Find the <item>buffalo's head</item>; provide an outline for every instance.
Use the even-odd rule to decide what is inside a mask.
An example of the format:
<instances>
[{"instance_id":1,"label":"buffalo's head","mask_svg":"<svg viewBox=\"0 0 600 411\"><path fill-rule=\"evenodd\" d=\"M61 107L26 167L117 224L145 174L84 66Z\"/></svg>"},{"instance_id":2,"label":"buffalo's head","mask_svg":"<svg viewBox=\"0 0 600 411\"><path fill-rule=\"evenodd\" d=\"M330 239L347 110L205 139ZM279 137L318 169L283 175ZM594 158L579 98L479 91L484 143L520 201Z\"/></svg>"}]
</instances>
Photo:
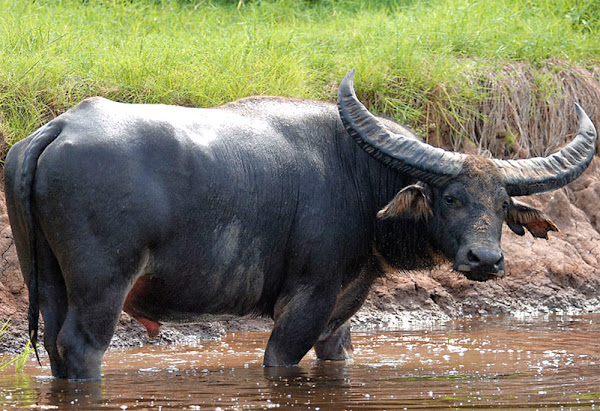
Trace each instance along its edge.
<instances>
[{"instance_id":1,"label":"buffalo's head","mask_svg":"<svg viewBox=\"0 0 600 411\"><path fill-rule=\"evenodd\" d=\"M511 198L557 189L576 179L589 165L595 152L596 130L585 112L576 104L576 109L580 119L579 132L573 141L558 152L546 157L521 160L497 160L447 151L426 144L414 137L394 133L366 109L357 99L353 89L353 70L343 79L338 92L338 105L341 118L347 131L363 149L377 159L419 181L401 190L378 214L379 220L408 219L426 221L425 228L434 250L453 263L453 268L472 280L482 281L503 276L505 268L500 242L504 221L516 234L523 235L526 228L534 237L547 238L548 231L559 231L556 226L542 211Z\"/></svg>"}]
</instances>

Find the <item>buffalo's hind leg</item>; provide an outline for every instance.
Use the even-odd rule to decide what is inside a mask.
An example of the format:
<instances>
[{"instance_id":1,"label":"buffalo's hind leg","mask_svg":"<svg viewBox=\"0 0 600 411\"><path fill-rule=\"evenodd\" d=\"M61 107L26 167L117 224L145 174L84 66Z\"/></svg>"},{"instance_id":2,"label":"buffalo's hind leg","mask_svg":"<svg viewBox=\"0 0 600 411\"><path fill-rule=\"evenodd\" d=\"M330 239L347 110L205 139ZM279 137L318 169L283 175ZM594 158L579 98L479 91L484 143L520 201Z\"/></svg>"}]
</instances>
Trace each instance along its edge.
<instances>
[{"instance_id":1,"label":"buffalo's hind leg","mask_svg":"<svg viewBox=\"0 0 600 411\"><path fill-rule=\"evenodd\" d=\"M60 356L66 362L67 375L70 380L95 380L101 378L101 361L115 330L126 295L140 268L140 259L127 259L111 257L103 253L93 255L87 254L85 259L78 259L78 263L73 264L64 272L69 294L69 305L65 321L58 335L57 343Z\"/></svg>"},{"instance_id":2,"label":"buffalo's hind leg","mask_svg":"<svg viewBox=\"0 0 600 411\"><path fill-rule=\"evenodd\" d=\"M65 285L61 270L55 257L43 236L38 233L37 238L38 277L39 287L40 308L44 321L44 346L49 356L51 366L52 374L55 378L67 378L67 373L66 364L61 357L59 353L57 342L58 335L67 315L68 303Z\"/></svg>"}]
</instances>

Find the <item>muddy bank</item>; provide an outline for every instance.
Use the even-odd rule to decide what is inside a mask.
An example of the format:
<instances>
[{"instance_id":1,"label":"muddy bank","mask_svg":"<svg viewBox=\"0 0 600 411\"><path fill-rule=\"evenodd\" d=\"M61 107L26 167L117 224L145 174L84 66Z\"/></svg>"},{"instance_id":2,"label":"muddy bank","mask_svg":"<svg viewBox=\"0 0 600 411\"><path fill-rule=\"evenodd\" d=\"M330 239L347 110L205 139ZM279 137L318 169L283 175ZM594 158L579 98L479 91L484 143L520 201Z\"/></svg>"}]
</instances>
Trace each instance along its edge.
<instances>
[{"instance_id":1,"label":"muddy bank","mask_svg":"<svg viewBox=\"0 0 600 411\"><path fill-rule=\"evenodd\" d=\"M388 328L417 326L423 322L437 322L468 315L505 314L514 315L556 313L584 313L600 311L600 166L597 158L587 172L579 179L564 189L538 196L528 197L526 201L544 210L560 227L561 233L550 233L550 240L535 239L529 234L519 237L506 228L503 234L503 245L507 268L507 276L497 281L478 283L469 281L446 266L426 272L390 272L375 284L368 300L352 321L356 329L379 327ZM0 194L0 322L10 318L13 322L8 335L0 342L0 352L11 352L24 346L26 339L27 290L21 277L4 203L4 193ZM114 347L146 344L193 343L201 340L220 338L229 330L268 330L271 322L260 320L243 320L220 323L209 323L192 326L163 327L161 335L154 340L148 340L144 328L124 313L112 343Z\"/></svg>"},{"instance_id":2,"label":"muddy bank","mask_svg":"<svg viewBox=\"0 0 600 411\"><path fill-rule=\"evenodd\" d=\"M404 327L423 321L439 321L469 315L537 315L551 313L581 314L600 310L600 178L599 163L597 157L584 175L567 187L557 191L521 199L546 212L560 228L561 233L550 233L549 240L535 239L528 233L521 237L514 234L505 225L502 240L508 275L501 280L482 283L471 282L453 272L447 266L421 273L392 272L375 284L368 300L354 320L357 327Z\"/></svg>"}]
</instances>

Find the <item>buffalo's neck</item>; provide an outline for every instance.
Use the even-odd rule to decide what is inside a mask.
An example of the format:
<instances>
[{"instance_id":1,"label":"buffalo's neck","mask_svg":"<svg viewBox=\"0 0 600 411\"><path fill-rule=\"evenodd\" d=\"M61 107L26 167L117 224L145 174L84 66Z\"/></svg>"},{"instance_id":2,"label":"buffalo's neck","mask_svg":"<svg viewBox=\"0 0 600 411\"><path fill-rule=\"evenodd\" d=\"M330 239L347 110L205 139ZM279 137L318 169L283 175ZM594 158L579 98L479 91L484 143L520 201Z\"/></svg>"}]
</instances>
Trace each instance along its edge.
<instances>
[{"instance_id":1,"label":"buffalo's neck","mask_svg":"<svg viewBox=\"0 0 600 411\"><path fill-rule=\"evenodd\" d=\"M375 247L377 257L383 265L391 267L398 270L414 270L428 268L435 266L444 259L441 254L431 242L429 237L427 224L425 220L403 219L391 219L389 220L380 220L376 222L374 249Z\"/></svg>"},{"instance_id":2,"label":"buffalo's neck","mask_svg":"<svg viewBox=\"0 0 600 411\"><path fill-rule=\"evenodd\" d=\"M441 259L440 254L430 240L427 220L422 219L402 218L380 220L376 218L376 213L392 200L397 193L405 187L417 181L396 170L387 166L364 152L355 144L356 168L353 172L355 180L360 187L359 196L364 214L363 218L367 219L372 231L369 235L372 239L371 253L380 261L380 265L402 270L409 270L420 269L435 266Z\"/></svg>"}]
</instances>

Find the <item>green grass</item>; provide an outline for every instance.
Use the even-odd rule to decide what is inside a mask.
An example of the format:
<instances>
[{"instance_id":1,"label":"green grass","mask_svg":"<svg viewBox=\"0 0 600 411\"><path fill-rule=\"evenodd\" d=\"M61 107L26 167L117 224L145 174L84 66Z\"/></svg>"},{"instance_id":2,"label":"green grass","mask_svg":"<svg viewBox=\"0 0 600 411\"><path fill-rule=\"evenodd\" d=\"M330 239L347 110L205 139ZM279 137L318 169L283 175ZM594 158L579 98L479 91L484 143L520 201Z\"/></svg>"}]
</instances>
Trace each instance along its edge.
<instances>
[{"instance_id":1,"label":"green grass","mask_svg":"<svg viewBox=\"0 0 600 411\"><path fill-rule=\"evenodd\" d=\"M19 372L23 370L26 362L31 354L34 350L31 346L29 341L27 341L26 345L21 353L13 357L7 358L7 355L5 354L0 355L0 370L4 369L10 365L14 365L15 372ZM5 337L6 334L10 325L10 320L7 320L0 328L0 340Z\"/></svg>"},{"instance_id":2,"label":"green grass","mask_svg":"<svg viewBox=\"0 0 600 411\"><path fill-rule=\"evenodd\" d=\"M247 95L277 95L334 100L338 82L349 68L357 67L356 87L360 98L376 111L420 128L426 116L426 107L439 107L443 114L459 120L464 110L486 97L487 90L478 79L486 72L499 70L507 62L526 62L534 66L558 59L564 64L593 65L600 57L599 27L600 11L595 0L363 0L272 0L268 1L84 0L0 0L0 133L10 145L87 96L101 95L121 101L213 106Z\"/></svg>"}]
</instances>

